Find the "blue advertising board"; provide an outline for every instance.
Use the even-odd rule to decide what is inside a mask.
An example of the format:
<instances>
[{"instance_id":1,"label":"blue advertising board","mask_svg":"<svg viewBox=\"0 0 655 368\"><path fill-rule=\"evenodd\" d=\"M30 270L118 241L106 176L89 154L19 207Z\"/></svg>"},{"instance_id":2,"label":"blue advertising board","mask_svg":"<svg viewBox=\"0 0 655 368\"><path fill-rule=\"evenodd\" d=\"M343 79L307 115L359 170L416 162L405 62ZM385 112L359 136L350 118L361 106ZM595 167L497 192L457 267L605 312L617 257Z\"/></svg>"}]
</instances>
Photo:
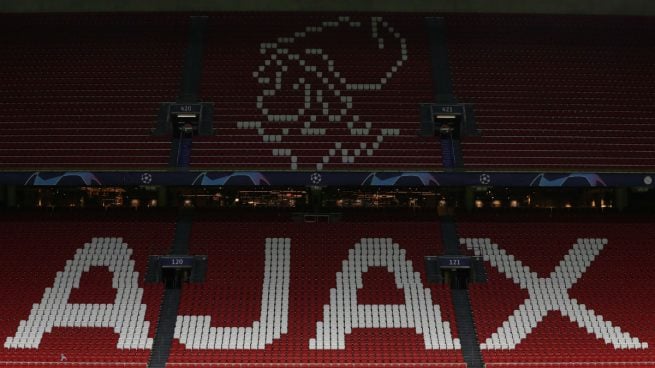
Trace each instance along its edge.
<instances>
[{"instance_id":1,"label":"blue advertising board","mask_svg":"<svg viewBox=\"0 0 655 368\"><path fill-rule=\"evenodd\" d=\"M29 172L0 172L0 184L30 186L126 186L147 185L196 186L200 187L223 186L349 186L394 187L483 186L530 187L653 187L655 180L655 173L608 173L574 172L427 172L416 171L396 172L348 172L326 171L316 172L294 171L122 171L118 172L100 171L33 171Z\"/></svg>"}]
</instances>

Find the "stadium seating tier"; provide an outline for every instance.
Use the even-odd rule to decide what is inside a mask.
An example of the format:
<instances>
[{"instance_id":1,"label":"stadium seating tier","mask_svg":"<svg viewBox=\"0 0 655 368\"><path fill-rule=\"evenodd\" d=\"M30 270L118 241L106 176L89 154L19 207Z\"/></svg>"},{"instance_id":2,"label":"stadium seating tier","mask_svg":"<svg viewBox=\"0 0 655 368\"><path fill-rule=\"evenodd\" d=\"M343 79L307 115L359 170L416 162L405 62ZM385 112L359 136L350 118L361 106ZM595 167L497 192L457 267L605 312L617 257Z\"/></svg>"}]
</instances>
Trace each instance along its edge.
<instances>
[{"instance_id":1,"label":"stadium seating tier","mask_svg":"<svg viewBox=\"0 0 655 368\"><path fill-rule=\"evenodd\" d=\"M170 137L153 137L150 132L155 125L160 102L174 101L178 91L184 52L187 39L188 18L180 15L84 15L65 14L61 15L3 15L0 36L3 46L0 56L0 76L3 86L0 90L0 133L4 137L0 145L0 167L7 169L113 169L166 167L169 161Z\"/></svg>"},{"instance_id":2,"label":"stadium seating tier","mask_svg":"<svg viewBox=\"0 0 655 368\"><path fill-rule=\"evenodd\" d=\"M433 139L418 138L418 104L432 100L427 38L421 17L411 15L357 16L279 14L274 17L262 14L243 15L228 14L210 17L204 60L202 90L203 99L214 102L216 136L194 140L191 167L286 169L290 170L437 169L441 167L440 144Z\"/></svg>"},{"instance_id":3,"label":"stadium seating tier","mask_svg":"<svg viewBox=\"0 0 655 368\"><path fill-rule=\"evenodd\" d=\"M571 366L590 364L604 365L622 361L624 365L651 364L655 359L652 349L655 335L649 327L655 319L651 311L655 306L648 287L653 282L649 267L650 242L654 236L652 222L641 220L609 220L561 219L523 220L515 215L487 221L483 217L459 222L458 226L464 249L471 253L487 240L491 245L481 254L487 254L497 244L497 265L485 261L488 283L471 285L470 292L478 336L482 344L499 344L494 348L483 348L482 353L488 366L521 365L544 363ZM523 284L516 283L522 273L511 264L517 261L533 273L524 278ZM621 339L622 333L631 335L624 346L612 344ZM498 336L501 328L510 329L512 334ZM551 309L539 318L541 308ZM536 284L529 283L532 278L542 279ZM519 315L533 327L522 324ZM606 321L613 327L603 330ZM571 312L580 305L579 311Z\"/></svg>"},{"instance_id":4,"label":"stadium seating tier","mask_svg":"<svg viewBox=\"0 0 655 368\"><path fill-rule=\"evenodd\" d=\"M655 111L651 102L655 96L652 61L655 51L653 39L655 23L649 18L571 16L479 15L449 15L447 37L450 65L452 69L454 92L459 101L474 104L477 124L482 136L463 138L462 145L465 168L482 169L638 171L655 168Z\"/></svg>"},{"instance_id":5,"label":"stadium seating tier","mask_svg":"<svg viewBox=\"0 0 655 368\"><path fill-rule=\"evenodd\" d=\"M217 222L205 219L194 223L190 249L193 254L207 254L209 261L207 282L184 288L174 343L168 365L172 367L187 364L245 364L278 366L303 364L357 366L405 364L425 367L464 366L461 350L452 348L435 350L425 348L425 334L418 334L414 328L371 328L379 322L368 321L369 325L352 328L339 348L338 338L329 343L329 332L324 348L311 349L313 338L319 346L321 338L316 339L319 325L329 325L325 317L326 309L340 286L339 274L346 278L343 263L354 258L359 244L365 244L368 238L389 239L399 247L420 274L421 283L431 291L432 303L440 306L441 317L449 327L453 337L457 336L449 290L445 287L427 285L423 271L423 255L440 253L439 222L407 223L361 223L325 224ZM390 273L388 267L370 267L362 275L360 288L356 291L358 305L404 305L407 301L408 289L397 288L399 274ZM267 311L261 311L264 298L272 298L276 288L282 288L282 276L274 277L275 263L265 270L272 272L268 277L279 282L275 288L265 277L264 260L276 252L267 246L271 240L288 239L290 278L288 290L288 318L285 317L283 300ZM243 341L250 341L248 330L256 320L262 327L265 323L262 316L278 313L280 306L283 312L275 318L289 324L276 329L277 335L258 348L236 348ZM241 338L235 332L233 338L217 342L218 349L202 347L215 344L213 336L242 325ZM210 331L203 339L178 339L187 329L195 332L188 335L202 336L200 331ZM199 324L183 322L193 315L204 316ZM271 286L263 294L262 284ZM211 327L226 326L213 331Z\"/></svg>"},{"instance_id":6,"label":"stadium seating tier","mask_svg":"<svg viewBox=\"0 0 655 368\"><path fill-rule=\"evenodd\" d=\"M4 345L0 350L0 366L18 366L63 364L70 366L89 364L145 366L151 351L141 337L119 349L122 337L133 334L129 332L119 335L120 326L113 328L107 311L104 328L80 327L89 321L101 321L96 316L112 307L102 306L117 303L113 308L118 316L119 310L131 310L133 321L137 316L148 322L146 328L140 330L138 325L130 326L131 331L143 331L148 339L154 337L163 286L158 284L144 284L143 279L146 269L148 255L167 253L171 245L174 216L168 213L141 215L127 212L120 214L96 214L92 212L52 215L36 212L25 218L11 219L16 214L3 214L1 223L2 255L5 260L5 272L4 302L0 304L0 337ZM29 329L25 339L21 340L17 329L27 324L37 326L48 321L55 325L45 332L36 347L27 348L27 344L37 338L36 329ZM86 252L82 249L99 249L84 243L104 243L105 250L114 249L113 260L105 259L117 273L111 273L108 267L91 266L102 258L102 252ZM76 269L74 259L88 264L77 278L75 287L73 275ZM72 304L73 308L56 317L63 306L56 307L63 301L55 296L62 295L64 303ZM130 263L122 260L121 254L133 261L131 266L138 274L130 274ZM11 339L24 348L6 346ZM49 310L42 318L38 318L39 310ZM70 317L72 327L55 327L65 325ZM76 313L83 309L86 304L88 313ZM33 309L35 303L41 303L41 308ZM141 297L141 305L134 299ZM72 285L69 293L64 291ZM126 248L120 248L122 242Z\"/></svg>"}]
</instances>

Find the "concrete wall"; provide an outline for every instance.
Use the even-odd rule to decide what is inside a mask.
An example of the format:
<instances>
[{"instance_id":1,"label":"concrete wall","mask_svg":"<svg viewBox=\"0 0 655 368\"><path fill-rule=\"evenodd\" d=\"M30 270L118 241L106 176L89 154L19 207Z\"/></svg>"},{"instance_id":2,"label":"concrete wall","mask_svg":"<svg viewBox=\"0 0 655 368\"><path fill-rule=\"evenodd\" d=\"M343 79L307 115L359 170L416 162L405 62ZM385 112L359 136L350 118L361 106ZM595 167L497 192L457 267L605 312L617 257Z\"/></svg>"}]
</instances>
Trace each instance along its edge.
<instances>
[{"instance_id":1,"label":"concrete wall","mask_svg":"<svg viewBox=\"0 0 655 368\"><path fill-rule=\"evenodd\" d=\"M122 0L0 0L0 12L119 12L128 11L132 12L145 11L331 11L418 12L480 12L503 13L600 14L631 15L655 15L655 1L651 0L274 0Z\"/></svg>"}]
</instances>

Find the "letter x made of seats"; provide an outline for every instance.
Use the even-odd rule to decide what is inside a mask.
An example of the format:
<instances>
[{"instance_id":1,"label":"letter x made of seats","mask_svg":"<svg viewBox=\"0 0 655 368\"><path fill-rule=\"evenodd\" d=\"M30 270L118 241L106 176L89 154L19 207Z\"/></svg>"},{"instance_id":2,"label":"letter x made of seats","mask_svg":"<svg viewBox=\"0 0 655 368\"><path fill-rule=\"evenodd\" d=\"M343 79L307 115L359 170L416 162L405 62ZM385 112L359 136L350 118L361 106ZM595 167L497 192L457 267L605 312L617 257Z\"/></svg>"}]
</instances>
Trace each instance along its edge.
<instances>
[{"instance_id":1,"label":"letter x made of seats","mask_svg":"<svg viewBox=\"0 0 655 368\"><path fill-rule=\"evenodd\" d=\"M549 278L540 278L519 260L517 260L487 238L461 238L460 242L464 244L478 256L482 256L485 261L489 261L491 265L529 293L529 297L481 346L482 349L512 349L529 335L550 311L558 311L589 333L618 349L644 349L649 347L646 342L642 343L636 338L632 337L610 321L605 321L603 317L568 295L568 291L582 276L595 258L607 243L607 239L599 239L587 238L578 240L551 273Z\"/></svg>"}]
</instances>

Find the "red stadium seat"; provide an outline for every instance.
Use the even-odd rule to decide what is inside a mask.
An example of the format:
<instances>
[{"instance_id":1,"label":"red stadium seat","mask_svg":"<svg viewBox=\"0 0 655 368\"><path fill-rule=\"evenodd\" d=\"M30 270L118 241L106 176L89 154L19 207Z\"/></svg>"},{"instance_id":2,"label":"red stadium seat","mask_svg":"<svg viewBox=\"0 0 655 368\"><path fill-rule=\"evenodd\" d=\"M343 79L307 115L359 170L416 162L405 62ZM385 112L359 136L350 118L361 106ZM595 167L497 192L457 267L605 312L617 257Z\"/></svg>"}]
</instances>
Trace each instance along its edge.
<instances>
[{"instance_id":1,"label":"red stadium seat","mask_svg":"<svg viewBox=\"0 0 655 368\"><path fill-rule=\"evenodd\" d=\"M652 347L655 342L655 334L649 327L653 321L652 315L643 312L653 309L654 302L644 287L652 282L649 267L649 243L654 234L652 223L611 217L605 220L568 217L549 219L545 217L528 218L509 215L491 218L476 216L459 222L458 226L464 249L468 252L485 255L488 283L471 285L470 292L477 332L481 344L488 346L481 350L486 364L495 367L544 363L575 367L594 366L627 366L652 365L655 358ZM521 267L527 267L532 274L522 274ZM530 284L532 279L539 279L540 284ZM520 262L520 268L513 267L513 262ZM542 307L550 312L539 313ZM553 285L550 280L559 280Z\"/></svg>"},{"instance_id":2,"label":"red stadium seat","mask_svg":"<svg viewBox=\"0 0 655 368\"><path fill-rule=\"evenodd\" d=\"M441 317L450 330L441 334L457 336L449 290L445 287L427 285L423 271L423 255L441 253L438 222L396 223L303 224L280 222L220 222L208 217L195 221L191 242L192 254L208 254L207 282L184 288L174 343L168 365L173 367L191 363L199 366L208 362L220 362L225 365L298 365L309 364L375 366L393 365L435 367L464 367L462 355L456 344L449 349L426 349L423 334L418 334L414 328L378 328L377 324L385 324L383 315L379 321L366 319L366 325L347 332L340 348L337 340L317 340L317 325L328 325L324 313L341 284L337 281L345 262L354 260L359 249L356 244L367 244L366 237L371 239L369 246L374 248L373 239L389 239L411 261L424 286L430 290L433 303L440 305ZM408 289L400 289L388 267L370 267L362 275L362 288L356 292L359 306L402 305L407 302ZM276 317L288 324L273 330L269 340L258 348L254 346L238 348L255 330L251 326L263 326L268 311L270 321L273 308L262 311L263 297L270 298L284 290L281 273L287 268L290 275L288 291L288 319L285 319L284 300L275 303ZM288 246L288 257L276 252L275 244ZM273 259L270 275L264 268L265 257ZM228 332L228 327L234 327L231 339L215 337ZM197 340L179 340L186 332ZM324 344L327 349L309 347ZM216 330L209 327L227 326Z\"/></svg>"},{"instance_id":3,"label":"red stadium seat","mask_svg":"<svg viewBox=\"0 0 655 368\"><path fill-rule=\"evenodd\" d=\"M23 366L38 362L51 367L65 359L66 367L92 363L118 367L128 363L144 367L150 355L150 347L145 338L153 338L158 316L163 285L143 284L148 255L167 253L172 241L174 218L172 214L147 213L143 215L120 212L115 215L96 214L92 212L53 216L30 212L26 218L11 220L4 214L0 234L6 284L3 288L4 302L0 304L1 319L0 334L4 347L0 349L0 366ZM134 341L121 341L120 327L111 328L113 319L122 320L117 316L110 318L107 305L118 304L114 308L116 314L122 309L133 310L132 321L146 320L145 337L136 336ZM113 273L106 267L94 267L92 262L99 259L101 247L113 253ZM35 326L55 324L39 336L33 328L21 338L20 326ZM80 326L93 324L98 327L55 327L70 317L74 319L73 325ZM63 301L74 306L58 317L56 304ZM75 274L75 257L83 267L76 279L65 276ZM64 291L68 282L75 282L70 294L58 294L57 290ZM120 253L132 260L128 263L118 261ZM128 304L140 297L142 306ZM42 319L38 317L39 310L49 310ZM118 287L123 280L132 287ZM139 331L139 326L130 326L130 331ZM88 252L82 248L89 250L98 243L98 248ZM130 293L117 295L119 289ZM137 274L130 273L131 266ZM9 339L17 344L13 347ZM58 279L65 283L58 284Z\"/></svg>"},{"instance_id":4,"label":"red stadium seat","mask_svg":"<svg viewBox=\"0 0 655 368\"><path fill-rule=\"evenodd\" d=\"M0 116L0 167L8 169L107 168L142 168L165 167L169 162L170 137L152 137L150 131L154 128L160 102L173 101L179 88L184 49L187 41L188 18L180 15L4 15L0 35L4 50L0 57L0 78L3 82L0 97L2 109Z\"/></svg>"},{"instance_id":5,"label":"red stadium seat","mask_svg":"<svg viewBox=\"0 0 655 368\"><path fill-rule=\"evenodd\" d=\"M419 126L418 103L432 101L427 37L421 17L412 15L375 17L361 15L350 17L339 16L257 15L246 17L234 14L210 17L204 60L202 87L202 99L215 102L215 137L194 139L191 166L197 168L230 168L316 170L355 170L386 169L409 170L439 170L442 166L441 149L436 139L418 138L417 133Z\"/></svg>"},{"instance_id":6,"label":"red stadium seat","mask_svg":"<svg viewBox=\"0 0 655 368\"><path fill-rule=\"evenodd\" d=\"M653 73L648 72L653 58L653 22L647 19L614 17L560 16L527 16L449 15L447 19L449 59L452 71L454 92L460 101L474 104L478 126L483 136L463 138L462 145L465 167L471 169L619 170L624 171L655 169L655 111L653 107Z\"/></svg>"}]
</instances>

